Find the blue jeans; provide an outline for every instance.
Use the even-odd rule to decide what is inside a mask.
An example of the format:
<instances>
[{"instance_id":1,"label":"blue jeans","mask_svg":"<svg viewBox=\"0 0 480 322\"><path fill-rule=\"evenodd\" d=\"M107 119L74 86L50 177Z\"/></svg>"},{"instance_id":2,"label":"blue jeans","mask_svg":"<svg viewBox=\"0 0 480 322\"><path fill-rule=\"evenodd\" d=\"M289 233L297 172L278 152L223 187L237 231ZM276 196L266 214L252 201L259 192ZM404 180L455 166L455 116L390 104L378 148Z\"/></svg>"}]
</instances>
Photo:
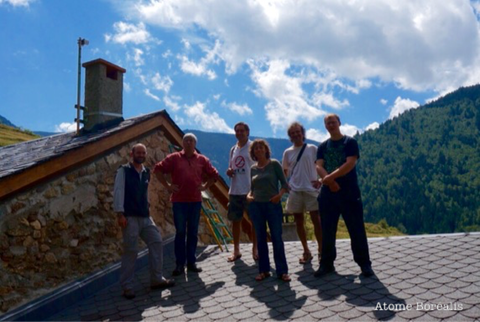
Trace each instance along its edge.
<instances>
[{"instance_id":1,"label":"blue jeans","mask_svg":"<svg viewBox=\"0 0 480 322\"><path fill-rule=\"evenodd\" d=\"M259 259L259 272L261 273L270 271L269 251L267 241L267 223L270 230L276 271L277 276L288 273L288 267L285 254L284 244L282 238L282 227L283 211L280 203L276 204L269 202L258 202L252 201L249 206L249 214L254 226L257 238Z\"/></svg>"},{"instance_id":2,"label":"blue jeans","mask_svg":"<svg viewBox=\"0 0 480 322\"><path fill-rule=\"evenodd\" d=\"M201 202L173 202L173 206L174 222L176 230L174 246L176 261L176 265L182 267L187 263L187 265L191 265L195 264L196 260L195 254L198 240L198 230L201 206Z\"/></svg>"}]
</instances>

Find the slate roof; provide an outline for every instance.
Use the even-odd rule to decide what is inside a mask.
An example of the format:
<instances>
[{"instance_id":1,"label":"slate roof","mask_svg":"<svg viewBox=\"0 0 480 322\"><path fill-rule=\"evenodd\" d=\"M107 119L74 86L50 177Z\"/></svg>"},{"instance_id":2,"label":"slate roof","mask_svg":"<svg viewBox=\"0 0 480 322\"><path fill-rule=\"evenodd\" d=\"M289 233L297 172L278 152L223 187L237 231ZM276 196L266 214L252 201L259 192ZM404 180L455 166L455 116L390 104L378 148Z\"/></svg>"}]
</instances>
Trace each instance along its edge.
<instances>
[{"instance_id":1,"label":"slate roof","mask_svg":"<svg viewBox=\"0 0 480 322\"><path fill-rule=\"evenodd\" d=\"M392 320L396 321L472 321L480 319L480 233L463 234L433 235L368 239L376 277L367 278L359 277L359 270L352 258L349 240L337 240L336 273L319 279L312 276L318 266L317 260L304 266L297 263L302 249L300 242L285 242L292 283L284 283L273 277L256 283L257 266L251 257L251 245L241 244L243 257L233 264L226 261L227 253L221 253L216 246L209 246L200 254L198 264L205 270L199 274L189 274L176 278L177 284L174 288L162 291L150 291L148 269L144 268L137 273L136 298L132 300L123 300L120 287L117 283L70 307L53 316L50 320L74 321L78 320L173 321L348 321ZM413 305L410 310L390 311L374 310L379 305ZM167 256L164 267L169 277L175 261ZM440 304L447 305L443 310L433 306ZM424 310L417 309L417 303L422 303ZM317 248L312 242L311 249ZM432 310L425 310L427 306Z\"/></svg>"},{"instance_id":2,"label":"slate roof","mask_svg":"<svg viewBox=\"0 0 480 322\"><path fill-rule=\"evenodd\" d=\"M79 136L75 136L75 132L60 134L41 138L34 140L19 143L3 147L0 147L0 179L47 161L53 158L58 157L70 151L80 147L86 144L95 142L115 134L129 127L142 122L158 115L163 115L171 120L171 119L166 111L159 111L125 120L117 125L104 130Z\"/></svg>"}]
</instances>

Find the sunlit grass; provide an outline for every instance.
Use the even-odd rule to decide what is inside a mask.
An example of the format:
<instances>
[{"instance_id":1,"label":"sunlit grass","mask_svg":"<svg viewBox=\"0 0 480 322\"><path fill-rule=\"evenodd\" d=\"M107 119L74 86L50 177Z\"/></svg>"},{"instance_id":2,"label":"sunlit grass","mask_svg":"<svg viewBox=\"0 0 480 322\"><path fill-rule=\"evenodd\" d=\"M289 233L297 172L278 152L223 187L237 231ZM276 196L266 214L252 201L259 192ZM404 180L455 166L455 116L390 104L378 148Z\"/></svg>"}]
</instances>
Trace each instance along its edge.
<instances>
[{"instance_id":1,"label":"sunlit grass","mask_svg":"<svg viewBox=\"0 0 480 322\"><path fill-rule=\"evenodd\" d=\"M18 129L0 123L0 146L5 146L21 142L32 140L41 137L30 132L32 131Z\"/></svg>"},{"instance_id":2,"label":"sunlit grass","mask_svg":"<svg viewBox=\"0 0 480 322\"><path fill-rule=\"evenodd\" d=\"M397 228L389 226L385 220L382 220L378 223L365 223L366 233L367 231L367 237L378 237L401 236L406 235L397 229ZM349 239L350 237L346 226L344 221L340 218L337 230L337 239ZM310 215L307 212L305 215L305 221L307 237L308 240L315 240L312 221L311 223Z\"/></svg>"}]
</instances>

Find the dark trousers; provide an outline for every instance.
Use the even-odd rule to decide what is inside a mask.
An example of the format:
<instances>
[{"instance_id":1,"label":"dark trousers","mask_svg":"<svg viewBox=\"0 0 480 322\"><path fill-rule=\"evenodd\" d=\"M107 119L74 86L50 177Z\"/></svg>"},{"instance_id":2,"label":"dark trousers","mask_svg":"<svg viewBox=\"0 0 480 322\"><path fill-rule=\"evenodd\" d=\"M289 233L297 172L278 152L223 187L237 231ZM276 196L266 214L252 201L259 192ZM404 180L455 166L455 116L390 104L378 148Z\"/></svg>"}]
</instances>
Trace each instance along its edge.
<instances>
[{"instance_id":1,"label":"dark trousers","mask_svg":"<svg viewBox=\"0 0 480 322\"><path fill-rule=\"evenodd\" d=\"M355 262L361 267L371 265L367 240L363 217L363 208L360 191L357 187L346 189L342 189L334 194L327 186L323 186L318 197L319 203L319 210L321 218L323 238L322 247L321 266L332 266L336 258L336 245L335 247L337 227L340 215L342 215L348 230L351 240L351 247Z\"/></svg>"},{"instance_id":2,"label":"dark trousers","mask_svg":"<svg viewBox=\"0 0 480 322\"><path fill-rule=\"evenodd\" d=\"M198 230L201 206L201 202L173 202L173 206L174 222L176 230L174 245L174 249L176 260L176 266L184 266L186 262L189 266L195 264L196 260L195 254L198 241Z\"/></svg>"}]
</instances>

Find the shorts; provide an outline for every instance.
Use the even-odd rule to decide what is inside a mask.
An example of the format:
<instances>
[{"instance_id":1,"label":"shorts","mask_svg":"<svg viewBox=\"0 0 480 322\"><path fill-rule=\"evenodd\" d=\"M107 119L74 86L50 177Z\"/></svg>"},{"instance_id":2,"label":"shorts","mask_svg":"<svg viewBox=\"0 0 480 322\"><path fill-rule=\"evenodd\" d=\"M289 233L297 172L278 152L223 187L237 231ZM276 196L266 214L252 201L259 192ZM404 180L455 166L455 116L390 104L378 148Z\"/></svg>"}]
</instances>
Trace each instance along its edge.
<instances>
[{"instance_id":1,"label":"shorts","mask_svg":"<svg viewBox=\"0 0 480 322\"><path fill-rule=\"evenodd\" d=\"M228 212L227 216L229 220L234 221L240 221L242 220L244 211L247 211L248 207L248 205L246 197L248 195L229 195Z\"/></svg>"},{"instance_id":2,"label":"shorts","mask_svg":"<svg viewBox=\"0 0 480 322\"><path fill-rule=\"evenodd\" d=\"M306 211L318 211L318 203L317 198L319 193L315 191L290 191L286 204L286 211L291 214L303 213Z\"/></svg>"}]
</instances>

